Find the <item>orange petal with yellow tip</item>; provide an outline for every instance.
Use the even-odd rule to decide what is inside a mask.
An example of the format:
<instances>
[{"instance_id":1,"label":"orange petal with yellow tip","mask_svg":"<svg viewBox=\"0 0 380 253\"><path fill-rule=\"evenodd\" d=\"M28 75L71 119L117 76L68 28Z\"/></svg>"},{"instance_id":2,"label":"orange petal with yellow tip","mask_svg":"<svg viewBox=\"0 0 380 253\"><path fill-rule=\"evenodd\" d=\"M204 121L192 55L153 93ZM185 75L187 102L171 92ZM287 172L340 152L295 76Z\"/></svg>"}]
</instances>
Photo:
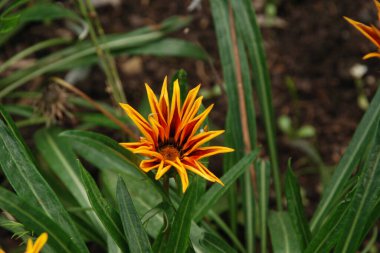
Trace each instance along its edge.
<instances>
[{"instance_id":1,"label":"orange petal with yellow tip","mask_svg":"<svg viewBox=\"0 0 380 253\"><path fill-rule=\"evenodd\" d=\"M378 18L380 21L380 2L379 2L376 0L374 0L374 3L377 9L378 14Z\"/></svg>"},{"instance_id":2,"label":"orange petal with yellow tip","mask_svg":"<svg viewBox=\"0 0 380 253\"><path fill-rule=\"evenodd\" d=\"M121 106L125 111L130 118L135 124L142 134L148 139L152 141L154 141L152 132L151 127L147 121L134 109L129 105L127 104L120 103Z\"/></svg>"},{"instance_id":3,"label":"orange petal with yellow tip","mask_svg":"<svg viewBox=\"0 0 380 253\"><path fill-rule=\"evenodd\" d=\"M162 114L165 119L168 120L169 110L169 99L167 85L167 75L164 80L159 101L159 103L161 111Z\"/></svg>"},{"instance_id":4,"label":"orange petal with yellow tip","mask_svg":"<svg viewBox=\"0 0 380 253\"><path fill-rule=\"evenodd\" d=\"M181 111L181 115L184 117L185 117L187 112L191 110L192 106L193 105L197 95L200 88L200 85L199 85L194 88L190 90L183 104Z\"/></svg>"},{"instance_id":5,"label":"orange petal with yellow tip","mask_svg":"<svg viewBox=\"0 0 380 253\"><path fill-rule=\"evenodd\" d=\"M171 165L164 166L164 161L162 161L159 168L158 169L156 174L155 179L158 180L173 166Z\"/></svg>"},{"instance_id":6,"label":"orange petal with yellow tip","mask_svg":"<svg viewBox=\"0 0 380 253\"><path fill-rule=\"evenodd\" d=\"M204 111L188 123L184 128L181 135L180 143L182 144L184 140L190 138L194 135L206 118L213 107L213 104L212 104Z\"/></svg>"},{"instance_id":7,"label":"orange petal with yellow tip","mask_svg":"<svg viewBox=\"0 0 380 253\"><path fill-rule=\"evenodd\" d=\"M232 152L235 150L230 148L221 146L210 146L208 147L201 147L193 151L192 153L188 154L188 156L193 158L197 160L200 159L214 155L224 153Z\"/></svg>"},{"instance_id":8,"label":"orange petal with yellow tip","mask_svg":"<svg viewBox=\"0 0 380 253\"><path fill-rule=\"evenodd\" d=\"M380 58L380 53L378 52L371 52L373 53L369 53L364 56L363 59L366 60L370 58L374 58L375 57Z\"/></svg>"},{"instance_id":9,"label":"orange petal with yellow tip","mask_svg":"<svg viewBox=\"0 0 380 253\"><path fill-rule=\"evenodd\" d=\"M373 43L378 47L380 48L380 38L378 29L372 26L373 27L368 26L356 21L351 19L347 17L344 17L346 20L358 30Z\"/></svg>"},{"instance_id":10,"label":"orange petal with yellow tip","mask_svg":"<svg viewBox=\"0 0 380 253\"><path fill-rule=\"evenodd\" d=\"M133 153L138 154L149 157L155 157L153 158L163 159L163 156L158 152L146 149L135 149L133 152Z\"/></svg>"},{"instance_id":11,"label":"orange petal with yellow tip","mask_svg":"<svg viewBox=\"0 0 380 253\"><path fill-rule=\"evenodd\" d=\"M181 162L177 156L177 158L175 162L168 160L164 161L167 163L171 165L176 169L178 174L179 174L181 180L182 186L182 191L185 192L189 184L188 176L185 168Z\"/></svg>"},{"instance_id":12,"label":"orange petal with yellow tip","mask_svg":"<svg viewBox=\"0 0 380 253\"><path fill-rule=\"evenodd\" d=\"M202 166L197 161L190 159L186 157L183 162L183 164L186 169L191 171L196 174L204 178L209 181L214 182L221 182L215 175L206 168L206 170L204 170Z\"/></svg>"},{"instance_id":13,"label":"orange petal with yellow tip","mask_svg":"<svg viewBox=\"0 0 380 253\"><path fill-rule=\"evenodd\" d=\"M185 156L193 151L197 148L214 138L224 133L224 130L219 130L217 131L213 131L203 132L196 135L190 138L185 144L183 148L183 150L189 150L184 154Z\"/></svg>"},{"instance_id":14,"label":"orange petal with yellow tip","mask_svg":"<svg viewBox=\"0 0 380 253\"><path fill-rule=\"evenodd\" d=\"M159 161L156 157L155 159L144 160L140 163L140 167L144 172L148 172L159 167L160 165L160 159Z\"/></svg>"}]
</instances>

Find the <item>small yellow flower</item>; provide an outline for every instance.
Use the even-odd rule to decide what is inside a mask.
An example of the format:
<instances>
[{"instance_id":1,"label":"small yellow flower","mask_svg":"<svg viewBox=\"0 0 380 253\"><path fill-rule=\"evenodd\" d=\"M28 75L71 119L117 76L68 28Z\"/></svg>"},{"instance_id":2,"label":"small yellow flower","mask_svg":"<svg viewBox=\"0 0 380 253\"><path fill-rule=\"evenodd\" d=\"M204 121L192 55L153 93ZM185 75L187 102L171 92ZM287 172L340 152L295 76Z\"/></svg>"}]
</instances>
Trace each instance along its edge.
<instances>
[{"instance_id":1,"label":"small yellow flower","mask_svg":"<svg viewBox=\"0 0 380 253\"><path fill-rule=\"evenodd\" d=\"M33 245L33 243L32 239L29 238L27 242L27 247L25 253L39 253L42 249L43 247L46 243L48 239L48 234L46 233L42 233L37 239ZM5 253L5 251L4 250L0 248L0 253Z\"/></svg>"},{"instance_id":2,"label":"small yellow flower","mask_svg":"<svg viewBox=\"0 0 380 253\"><path fill-rule=\"evenodd\" d=\"M119 144L136 154L139 154L149 158L140 162L140 168L145 172L157 169L155 179L158 180L173 167L176 170L180 177L182 184L182 191L185 192L189 183L187 170L192 172L212 182L217 182L223 185L220 179L207 169L199 160L203 158L222 153L232 152L233 149L221 146L214 146L200 147L205 143L225 132L224 130L214 131L198 131L214 105L210 106L201 113L198 113L201 106L203 97L197 98L197 94L200 88L200 84L189 92L185 100L181 104L180 93L180 87L177 79L174 83L172 98L169 105L169 98L167 86L167 78L165 78L159 99L156 96L150 87L146 84L146 89L151 110L147 120L128 104L120 104L127 114L136 125L143 135L138 142L126 143Z\"/></svg>"},{"instance_id":3,"label":"small yellow flower","mask_svg":"<svg viewBox=\"0 0 380 253\"><path fill-rule=\"evenodd\" d=\"M43 247L46 243L48 239L48 234L46 233L42 233L37 239L33 245L33 243L32 239L28 239L27 246L25 253L39 253Z\"/></svg>"},{"instance_id":4,"label":"small yellow flower","mask_svg":"<svg viewBox=\"0 0 380 253\"><path fill-rule=\"evenodd\" d=\"M375 45L378 47L378 51L369 53L364 56L363 59L367 59L369 58L376 57L380 58L380 30L376 27L374 25L368 26L356 21L351 19L347 17L344 17L347 21L363 34L366 37ZM380 3L376 0L374 0L374 3L377 9L379 22L380 20Z\"/></svg>"}]
</instances>

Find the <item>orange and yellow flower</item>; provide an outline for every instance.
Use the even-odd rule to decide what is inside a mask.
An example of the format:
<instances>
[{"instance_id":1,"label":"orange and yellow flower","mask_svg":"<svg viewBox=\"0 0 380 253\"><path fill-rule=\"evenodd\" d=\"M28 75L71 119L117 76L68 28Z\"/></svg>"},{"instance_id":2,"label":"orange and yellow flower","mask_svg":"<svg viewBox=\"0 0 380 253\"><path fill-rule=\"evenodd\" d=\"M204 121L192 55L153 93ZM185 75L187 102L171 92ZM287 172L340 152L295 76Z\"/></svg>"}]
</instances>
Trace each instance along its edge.
<instances>
[{"instance_id":1,"label":"orange and yellow flower","mask_svg":"<svg viewBox=\"0 0 380 253\"><path fill-rule=\"evenodd\" d=\"M32 239L29 238L27 242L27 249L26 247L25 253L39 253L42 249L43 247L46 243L48 239L48 234L46 233L42 233L36 240L34 244L32 240ZM5 253L5 251L0 248L0 253Z\"/></svg>"},{"instance_id":2,"label":"orange and yellow flower","mask_svg":"<svg viewBox=\"0 0 380 253\"><path fill-rule=\"evenodd\" d=\"M221 146L212 146L202 147L202 145L223 133L225 130L211 131L199 130L214 105L211 105L201 113L198 113L202 103L202 97L197 97L200 85L190 90L185 100L181 104L180 91L178 80L174 82L173 92L171 101L169 101L169 96L167 86L167 78L165 78L160 95L158 99L150 87L146 84L146 89L151 110L151 114L146 119L128 104L120 104L127 114L136 125L143 136L138 142L126 143L119 143L124 147L133 152L149 158L140 162L140 168L145 172L156 170L155 180L158 180L172 168L176 170L180 177L184 193L189 185L188 170L212 182L217 182L223 185L222 181L204 166L200 160L203 158L222 153L232 152L233 149Z\"/></svg>"},{"instance_id":3,"label":"orange and yellow flower","mask_svg":"<svg viewBox=\"0 0 380 253\"><path fill-rule=\"evenodd\" d=\"M373 44L377 46L378 50L379 51L369 53L364 56L363 59L366 59L376 57L380 58L380 30L376 27L374 25L368 26L366 25L351 19L347 17L343 17L358 30L373 43ZM374 0L375 5L377 9L379 22L380 20L380 3L376 0Z\"/></svg>"}]
</instances>

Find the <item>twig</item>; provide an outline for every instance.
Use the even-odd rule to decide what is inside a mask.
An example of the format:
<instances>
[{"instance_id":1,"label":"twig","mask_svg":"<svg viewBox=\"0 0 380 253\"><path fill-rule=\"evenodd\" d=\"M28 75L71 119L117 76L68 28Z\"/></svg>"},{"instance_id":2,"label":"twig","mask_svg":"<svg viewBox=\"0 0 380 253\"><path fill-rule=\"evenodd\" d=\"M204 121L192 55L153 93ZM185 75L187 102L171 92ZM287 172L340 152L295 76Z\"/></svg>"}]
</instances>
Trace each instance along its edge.
<instances>
[{"instance_id":1,"label":"twig","mask_svg":"<svg viewBox=\"0 0 380 253\"><path fill-rule=\"evenodd\" d=\"M92 105L99 111L117 125L132 138L137 140L138 136L134 134L134 132L130 129L121 121L114 116L109 112L106 110L86 94L74 86L60 78L56 77L52 77L51 80L58 84L71 91L77 95L81 97L87 101Z\"/></svg>"},{"instance_id":2,"label":"twig","mask_svg":"<svg viewBox=\"0 0 380 253\"><path fill-rule=\"evenodd\" d=\"M238 94L239 98L239 107L241 115L240 120L241 118L242 132L243 134L244 150L247 155L252 150L252 146L250 140L249 129L248 131L247 111L245 101L243 84L241 70L239 51L237 44L235 25L233 13L231 5L229 8L229 13L230 23L231 37L233 48L233 52L235 63L235 68ZM256 192L256 174L252 163L250 167L251 179Z\"/></svg>"}]
</instances>

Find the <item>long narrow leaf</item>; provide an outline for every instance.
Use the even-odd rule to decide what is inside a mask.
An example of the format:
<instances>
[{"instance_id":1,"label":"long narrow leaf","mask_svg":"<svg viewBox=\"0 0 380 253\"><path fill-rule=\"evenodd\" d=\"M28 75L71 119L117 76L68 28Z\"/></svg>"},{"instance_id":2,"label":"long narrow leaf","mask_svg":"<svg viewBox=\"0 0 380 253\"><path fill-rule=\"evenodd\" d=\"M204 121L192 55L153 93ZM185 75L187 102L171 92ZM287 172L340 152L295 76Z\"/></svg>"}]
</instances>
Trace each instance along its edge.
<instances>
[{"instance_id":1,"label":"long narrow leaf","mask_svg":"<svg viewBox=\"0 0 380 253\"><path fill-rule=\"evenodd\" d=\"M260 163L256 163L257 187L259 196L258 197L258 203L260 219L259 218L260 229L261 249L261 253L267 253L267 225L268 217L269 201L270 179L270 166L268 161L261 161Z\"/></svg>"},{"instance_id":2,"label":"long narrow leaf","mask_svg":"<svg viewBox=\"0 0 380 253\"><path fill-rule=\"evenodd\" d=\"M231 37L228 9L227 1L219 0L211 0L210 5L217 38L218 47L223 73L224 82L229 103L227 108L225 142L226 146L234 148L235 152L224 155L224 172L226 172L237 162L241 159L244 154L244 147L241 126L238 94L236 87L236 78L235 67ZM236 186L232 185L229 191L229 203L230 219L232 230L236 232L237 224L237 202L235 197L237 193Z\"/></svg>"},{"instance_id":3,"label":"long narrow leaf","mask_svg":"<svg viewBox=\"0 0 380 253\"><path fill-rule=\"evenodd\" d=\"M291 168L290 161L289 161L287 174L286 175L285 192L287 200L288 210L293 226L293 227L300 242L300 246L302 250L306 247L309 242L311 237L311 233L308 224L304 210L300 193L300 188L296 178Z\"/></svg>"},{"instance_id":4,"label":"long narrow leaf","mask_svg":"<svg viewBox=\"0 0 380 253\"><path fill-rule=\"evenodd\" d=\"M192 217L192 213L194 209L196 201L196 192L199 178L195 178L190 187L186 192L179 206L172 225L169 236L168 242L166 246L166 253L176 252L181 253L187 252L188 245L191 225Z\"/></svg>"},{"instance_id":5,"label":"long narrow leaf","mask_svg":"<svg viewBox=\"0 0 380 253\"><path fill-rule=\"evenodd\" d=\"M243 36L244 44L247 49L247 53L252 66L254 82L263 117L270 156L270 160L274 178L274 182L276 193L277 208L281 209L281 190L276 140L275 123L274 116L271 92L271 86L268 69L265 56L262 39L259 27L257 23L255 14L252 3L253 2L245 0L243 1L231 1L235 16L237 29Z\"/></svg>"},{"instance_id":6,"label":"long narrow leaf","mask_svg":"<svg viewBox=\"0 0 380 253\"><path fill-rule=\"evenodd\" d=\"M316 231L323 222L327 215L333 207L332 205L348 180L355 167L358 163L373 136L380 113L380 87L376 93L367 111L363 117L357 128L351 141L337 167L329 183L322 196L322 200L320 202L311 222L311 229L313 233Z\"/></svg>"},{"instance_id":7,"label":"long narrow leaf","mask_svg":"<svg viewBox=\"0 0 380 253\"><path fill-rule=\"evenodd\" d=\"M127 249L127 245L122 226L121 225L121 220L119 215L103 197L94 180L91 176L83 167L79 162L79 165L81 172L83 183L92 207L98 217L111 237L119 247L121 249L125 251Z\"/></svg>"},{"instance_id":8,"label":"long narrow leaf","mask_svg":"<svg viewBox=\"0 0 380 253\"><path fill-rule=\"evenodd\" d=\"M132 253L152 252L151 246L147 235L143 227L140 219L133 204L132 199L122 178L119 178L117 185L117 190L116 195L120 211L122 223L123 225L125 234L128 241L128 245L131 252Z\"/></svg>"},{"instance_id":9,"label":"long narrow leaf","mask_svg":"<svg viewBox=\"0 0 380 253\"><path fill-rule=\"evenodd\" d=\"M258 150L256 150L246 155L221 178L221 181L224 183L224 187L218 184L214 184L200 199L197 204L195 209L194 220L199 221L206 214L208 210L214 206L214 205L219 199L228 189L244 172L252 162L255 158L258 153Z\"/></svg>"},{"instance_id":10,"label":"long narrow leaf","mask_svg":"<svg viewBox=\"0 0 380 253\"><path fill-rule=\"evenodd\" d=\"M271 212L269 216L269 229L272 241L273 251L275 253L298 253L302 252L299 246L298 241L295 235L295 231L292 228L290 218L287 212Z\"/></svg>"},{"instance_id":11,"label":"long narrow leaf","mask_svg":"<svg viewBox=\"0 0 380 253\"><path fill-rule=\"evenodd\" d=\"M86 41L50 55L39 61L31 67L27 69L19 71L0 81L0 98L32 79L45 73L58 70L75 62L82 59L96 54L96 48L88 41ZM107 48L112 52L118 50L124 50L135 47L141 46L147 43L155 41L161 38L169 32L180 28L188 23L189 19L172 17L163 22L159 27L161 29L144 33L134 34L133 33L118 35L113 35L105 36L105 39L98 45L103 48Z\"/></svg>"},{"instance_id":12,"label":"long narrow leaf","mask_svg":"<svg viewBox=\"0 0 380 253\"><path fill-rule=\"evenodd\" d=\"M331 215L326 221L316 234L314 234L310 242L304 252L307 253L322 253L329 252L333 247L336 243L342 230L342 222L350 202L347 200L343 200L334 210Z\"/></svg>"},{"instance_id":13,"label":"long narrow leaf","mask_svg":"<svg viewBox=\"0 0 380 253\"><path fill-rule=\"evenodd\" d=\"M81 250L65 231L54 221L43 212L35 206L28 203L17 196L13 193L1 187L0 188L0 208L7 211L15 217L21 222L29 229L34 231L39 234L45 232L47 232L49 236L48 245L52 246L57 252L64 252L68 253L77 252L82 252Z\"/></svg>"},{"instance_id":14,"label":"long narrow leaf","mask_svg":"<svg viewBox=\"0 0 380 253\"><path fill-rule=\"evenodd\" d=\"M141 179L143 175L135 164L136 160L136 157L132 155L129 151L123 148L115 141L103 135L87 131L77 130L69 130L62 133L61 136L69 140L75 152L92 164L102 170L111 170L120 173L124 173L136 178L137 179Z\"/></svg>"},{"instance_id":15,"label":"long narrow leaf","mask_svg":"<svg viewBox=\"0 0 380 253\"><path fill-rule=\"evenodd\" d=\"M153 177L144 173L135 165L138 164L137 157L129 151L122 147L115 141L106 136L96 133L78 130L70 130L62 133L61 136L70 139L71 143L74 148L74 151L86 160L101 170L106 171L110 170L118 173L122 173L135 180L136 181L144 181L152 185L157 192L169 203L170 201L158 181L154 180Z\"/></svg>"},{"instance_id":16,"label":"long narrow leaf","mask_svg":"<svg viewBox=\"0 0 380 253\"><path fill-rule=\"evenodd\" d=\"M34 137L37 148L49 165L49 166L61 180L69 191L70 191L81 207L88 208L90 205L84 186L82 184L80 176L80 171L77 165L76 156L68 145L69 145L65 139L58 137L61 132L61 130L57 128L44 128L35 133ZM99 220L93 213L88 213L89 217L98 233L101 234L105 232Z\"/></svg>"},{"instance_id":17,"label":"long narrow leaf","mask_svg":"<svg viewBox=\"0 0 380 253\"><path fill-rule=\"evenodd\" d=\"M338 242L336 249L337 252L344 252L349 253L356 252L360 245L364 227L363 224L367 223L370 216L377 203L377 201L380 197L380 123L378 125L373 145L363 171L359 182L344 220L343 225L343 229L340 240Z\"/></svg>"},{"instance_id":18,"label":"long narrow leaf","mask_svg":"<svg viewBox=\"0 0 380 253\"><path fill-rule=\"evenodd\" d=\"M88 252L88 251L77 229L66 211L56 195L38 171L22 144L16 139L12 135L1 119L0 122L0 165L8 180L19 196L33 205L39 205L44 210L45 214L57 221L57 222L69 235L80 250L79 252Z\"/></svg>"}]
</instances>

